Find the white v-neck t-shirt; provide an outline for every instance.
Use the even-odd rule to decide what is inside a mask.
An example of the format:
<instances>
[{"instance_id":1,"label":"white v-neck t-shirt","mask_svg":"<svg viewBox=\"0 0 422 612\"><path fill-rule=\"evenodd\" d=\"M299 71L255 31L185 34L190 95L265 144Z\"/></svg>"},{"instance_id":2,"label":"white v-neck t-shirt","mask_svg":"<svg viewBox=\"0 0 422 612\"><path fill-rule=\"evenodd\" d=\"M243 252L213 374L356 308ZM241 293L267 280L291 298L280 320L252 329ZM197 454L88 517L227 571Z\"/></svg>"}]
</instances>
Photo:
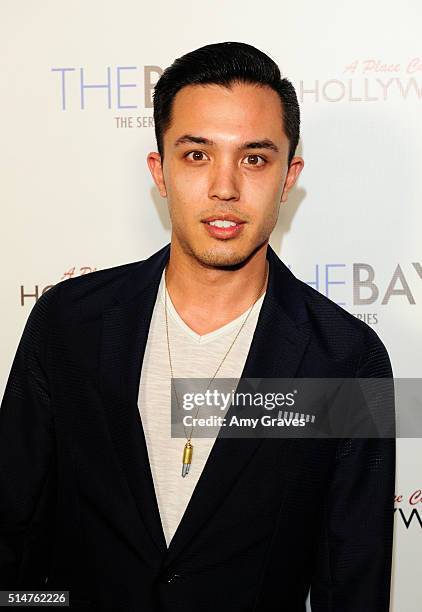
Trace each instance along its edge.
<instances>
[{"instance_id":1,"label":"white v-neck t-shirt","mask_svg":"<svg viewBox=\"0 0 422 612\"><path fill-rule=\"evenodd\" d=\"M171 378L166 335L164 300L164 275L163 271L151 320L141 373L138 405L145 435L148 453L161 520L167 544L169 544L181 520L213 446L215 438L195 437L195 430L192 435L193 457L189 473L184 479L181 475L183 449L187 439L171 437L171 416L170 411L171 389ZM198 378L211 379L248 314L250 308L234 320L207 334L199 335L190 328L178 314L167 292L167 305L169 337L174 378ZM216 378L229 378L239 380L247 357L259 314L264 298L265 292L254 305L246 323L227 356Z\"/></svg>"}]
</instances>

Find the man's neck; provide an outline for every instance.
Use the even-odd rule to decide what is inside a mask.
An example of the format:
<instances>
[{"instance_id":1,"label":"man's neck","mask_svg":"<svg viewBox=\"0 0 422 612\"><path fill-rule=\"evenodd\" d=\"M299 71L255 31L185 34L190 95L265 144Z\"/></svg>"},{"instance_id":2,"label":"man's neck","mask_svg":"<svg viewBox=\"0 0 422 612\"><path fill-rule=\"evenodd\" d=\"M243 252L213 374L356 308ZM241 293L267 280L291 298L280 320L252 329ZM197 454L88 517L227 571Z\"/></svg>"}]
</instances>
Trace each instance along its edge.
<instances>
[{"instance_id":1,"label":"man's neck","mask_svg":"<svg viewBox=\"0 0 422 612\"><path fill-rule=\"evenodd\" d=\"M266 257L267 243L261 246L243 265L230 269L213 268L202 264L195 258L186 254L172 242L169 259L166 270L166 285L171 300L179 315L188 326L198 334L203 335L221 327L238 317L252 306L265 289L263 286L266 279L267 267Z\"/></svg>"}]
</instances>

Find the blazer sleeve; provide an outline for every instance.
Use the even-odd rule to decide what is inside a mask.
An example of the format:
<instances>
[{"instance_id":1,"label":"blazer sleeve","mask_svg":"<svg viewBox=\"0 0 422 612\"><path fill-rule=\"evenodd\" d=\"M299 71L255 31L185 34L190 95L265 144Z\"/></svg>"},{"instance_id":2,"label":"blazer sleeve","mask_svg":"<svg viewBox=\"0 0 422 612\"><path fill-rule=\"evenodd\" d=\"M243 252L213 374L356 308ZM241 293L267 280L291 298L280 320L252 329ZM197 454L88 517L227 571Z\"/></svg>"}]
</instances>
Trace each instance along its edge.
<instances>
[{"instance_id":1,"label":"blazer sleeve","mask_svg":"<svg viewBox=\"0 0 422 612\"><path fill-rule=\"evenodd\" d=\"M334 471L325 500L314 573L311 583L310 600L312 612L388 612L390 608L390 592L394 515L395 462L396 446L394 437L346 438L338 441ZM356 373L356 378L392 378L391 364L385 347L372 329L368 328L366 343ZM385 397L385 418L390 421L394 414L394 392Z\"/></svg>"},{"instance_id":2,"label":"blazer sleeve","mask_svg":"<svg viewBox=\"0 0 422 612\"><path fill-rule=\"evenodd\" d=\"M36 303L28 318L13 361L0 410L0 588L13 588L24 583L29 586L45 583L49 555L47 538L54 512L54 492L56 472L54 423L47 368L48 338L51 321L51 310L56 298L56 287L46 292Z\"/></svg>"}]
</instances>

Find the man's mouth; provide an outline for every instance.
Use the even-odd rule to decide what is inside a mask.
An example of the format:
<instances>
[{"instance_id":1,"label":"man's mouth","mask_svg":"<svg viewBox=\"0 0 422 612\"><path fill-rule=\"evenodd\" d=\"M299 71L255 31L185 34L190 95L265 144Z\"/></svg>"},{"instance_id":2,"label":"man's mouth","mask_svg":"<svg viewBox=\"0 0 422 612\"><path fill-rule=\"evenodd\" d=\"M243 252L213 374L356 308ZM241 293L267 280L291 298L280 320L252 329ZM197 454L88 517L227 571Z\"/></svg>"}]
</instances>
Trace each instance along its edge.
<instances>
[{"instance_id":1,"label":"man's mouth","mask_svg":"<svg viewBox=\"0 0 422 612\"><path fill-rule=\"evenodd\" d=\"M243 228L244 223L246 222L235 216L229 215L225 215L220 217L216 216L210 217L202 221L205 225L208 232L212 237L227 239L238 235Z\"/></svg>"}]
</instances>

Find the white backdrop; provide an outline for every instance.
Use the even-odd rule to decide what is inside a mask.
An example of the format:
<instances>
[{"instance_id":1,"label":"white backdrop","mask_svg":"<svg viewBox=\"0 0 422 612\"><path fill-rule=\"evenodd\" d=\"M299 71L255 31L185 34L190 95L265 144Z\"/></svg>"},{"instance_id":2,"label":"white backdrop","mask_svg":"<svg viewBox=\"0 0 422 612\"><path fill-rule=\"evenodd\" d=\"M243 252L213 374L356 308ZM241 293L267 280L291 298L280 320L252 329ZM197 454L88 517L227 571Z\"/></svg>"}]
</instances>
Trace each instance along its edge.
<instances>
[{"instance_id":1,"label":"white backdrop","mask_svg":"<svg viewBox=\"0 0 422 612\"><path fill-rule=\"evenodd\" d=\"M281 213L270 244L295 274L374 327L388 348L396 377L419 377L421 372L422 320L421 198L420 163L422 148L422 48L420 44L421 2L336 1L280 3L276 0L261 3L249 0L143 3L132 0L108 1L2 0L0 26L1 180L2 212L1 236L2 270L0 385L2 394L16 347L29 311L44 288L70 276L145 258L169 241L170 229L167 207L154 188L145 160L148 151L155 149L150 90L160 71L181 54L208 43L233 39L250 43L270 54L296 86L302 111L302 135L299 152L306 161L298 184ZM398 457L395 554L392 611L421 612L422 586L418 574L422 527L421 441L399 440Z\"/></svg>"}]
</instances>

